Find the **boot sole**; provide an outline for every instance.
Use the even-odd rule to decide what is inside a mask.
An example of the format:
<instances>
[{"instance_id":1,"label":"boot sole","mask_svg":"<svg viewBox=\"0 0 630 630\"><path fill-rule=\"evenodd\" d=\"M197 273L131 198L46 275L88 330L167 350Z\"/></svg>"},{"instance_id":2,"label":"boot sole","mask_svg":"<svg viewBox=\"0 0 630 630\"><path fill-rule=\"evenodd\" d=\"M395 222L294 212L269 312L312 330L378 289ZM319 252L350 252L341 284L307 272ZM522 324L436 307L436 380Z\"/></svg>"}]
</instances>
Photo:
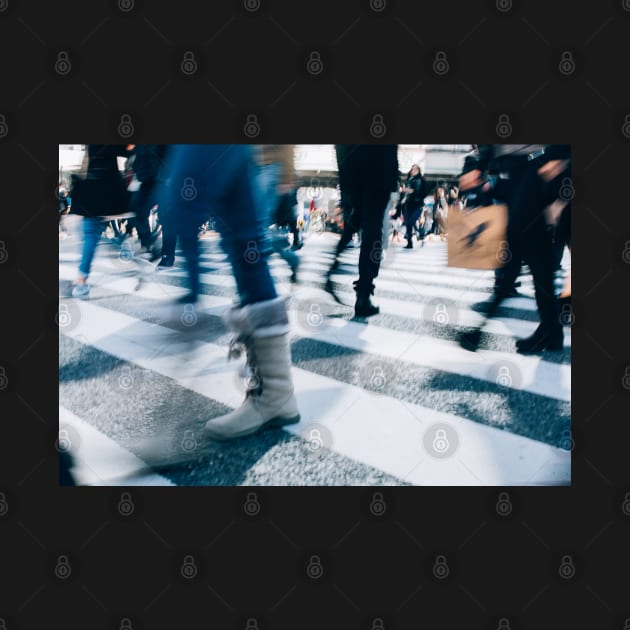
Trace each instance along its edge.
<instances>
[{"instance_id":1,"label":"boot sole","mask_svg":"<svg viewBox=\"0 0 630 630\"><path fill-rule=\"evenodd\" d=\"M216 441L226 441L251 435L268 428L281 428L281 427L294 424L299 423L301 417L300 414L289 418L277 417L271 419L259 426L239 433L226 436L214 433L213 431L206 426L204 430L207 435L212 439Z\"/></svg>"}]
</instances>

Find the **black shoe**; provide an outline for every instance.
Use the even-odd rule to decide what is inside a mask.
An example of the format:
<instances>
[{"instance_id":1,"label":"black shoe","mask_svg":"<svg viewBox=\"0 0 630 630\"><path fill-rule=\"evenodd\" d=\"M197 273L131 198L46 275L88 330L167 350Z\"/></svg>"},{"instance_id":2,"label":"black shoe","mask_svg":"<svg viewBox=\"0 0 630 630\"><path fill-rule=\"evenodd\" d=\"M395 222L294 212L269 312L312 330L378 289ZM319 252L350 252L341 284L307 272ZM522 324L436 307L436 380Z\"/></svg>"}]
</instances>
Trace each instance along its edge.
<instances>
[{"instance_id":1,"label":"black shoe","mask_svg":"<svg viewBox=\"0 0 630 630\"><path fill-rule=\"evenodd\" d=\"M360 286L358 281L353 282L357 297L355 304L355 317L369 317L377 314L380 312L380 308L372 303L370 297L373 293L375 288L373 284L366 286Z\"/></svg>"},{"instance_id":2,"label":"black shoe","mask_svg":"<svg viewBox=\"0 0 630 630\"><path fill-rule=\"evenodd\" d=\"M408 242L404 249L411 249L413 248L413 244L411 240L408 240Z\"/></svg>"},{"instance_id":3,"label":"black shoe","mask_svg":"<svg viewBox=\"0 0 630 630\"><path fill-rule=\"evenodd\" d=\"M355 317L369 317L377 314L380 312L380 308L372 303L369 296L367 296L362 298L358 296L355 305Z\"/></svg>"},{"instance_id":4,"label":"black shoe","mask_svg":"<svg viewBox=\"0 0 630 630\"><path fill-rule=\"evenodd\" d=\"M505 298L511 298L522 297L522 295L515 289L517 288L510 288L505 294Z\"/></svg>"},{"instance_id":5,"label":"black shoe","mask_svg":"<svg viewBox=\"0 0 630 630\"><path fill-rule=\"evenodd\" d=\"M477 328L463 333L459 336L459 345L463 348L469 351L474 352L477 350L480 344L481 336L481 329Z\"/></svg>"},{"instance_id":6,"label":"black shoe","mask_svg":"<svg viewBox=\"0 0 630 630\"><path fill-rule=\"evenodd\" d=\"M163 269L172 268L174 265L174 259L171 257L167 256L163 256L161 261L157 264L157 269Z\"/></svg>"},{"instance_id":7,"label":"black shoe","mask_svg":"<svg viewBox=\"0 0 630 630\"><path fill-rule=\"evenodd\" d=\"M298 261L293 265L291 265L291 269L290 282L293 284L297 284L297 273L299 265Z\"/></svg>"},{"instance_id":8,"label":"black shoe","mask_svg":"<svg viewBox=\"0 0 630 630\"><path fill-rule=\"evenodd\" d=\"M340 299L336 293L334 287L334 285L330 278L327 278L324 286L324 290L340 305L345 305Z\"/></svg>"},{"instance_id":9,"label":"black shoe","mask_svg":"<svg viewBox=\"0 0 630 630\"><path fill-rule=\"evenodd\" d=\"M516 345L517 352L523 354L539 353L546 350L553 351L561 351L563 348L563 333L562 329L553 333L548 333L540 327L528 338L517 340Z\"/></svg>"},{"instance_id":10,"label":"black shoe","mask_svg":"<svg viewBox=\"0 0 630 630\"><path fill-rule=\"evenodd\" d=\"M197 302L199 297L198 294L194 293L189 293L179 298L174 302L177 304L193 304Z\"/></svg>"}]
</instances>

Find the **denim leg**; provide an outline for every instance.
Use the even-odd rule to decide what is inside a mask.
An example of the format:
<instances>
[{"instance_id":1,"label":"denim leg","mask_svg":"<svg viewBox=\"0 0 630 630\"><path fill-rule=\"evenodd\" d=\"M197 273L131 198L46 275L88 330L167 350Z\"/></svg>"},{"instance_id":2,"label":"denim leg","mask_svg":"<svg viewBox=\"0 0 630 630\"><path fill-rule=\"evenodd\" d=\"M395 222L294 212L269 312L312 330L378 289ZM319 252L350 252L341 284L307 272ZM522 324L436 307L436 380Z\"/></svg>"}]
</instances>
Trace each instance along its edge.
<instances>
[{"instance_id":1,"label":"denim leg","mask_svg":"<svg viewBox=\"0 0 630 630\"><path fill-rule=\"evenodd\" d=\"M269 254L269 249L265 242L264 232L267 210L267 205L259 185L251 147L247 145L174 145L171 152L169 173L171 181L166 196L168 207L177 212L187 210L186 206L215 217L217 230L222 234L222 244L231 263L240 299L242 305L272 299L277 296L266 258Z\"/></svg>"},{"instance_id":2,"label":"denim leg","mask_svg":"<svg viewBox=\"0 0 630 630\"><path fill-rule=\"evenodd\" d=\"M100 238L103 227L102 221L97 218L91 217L83 217L83 239L82 256L79 268L80 275L86 278L89 276L93 259L95 254L96 247Z\"/></svg>"}]
</instances>

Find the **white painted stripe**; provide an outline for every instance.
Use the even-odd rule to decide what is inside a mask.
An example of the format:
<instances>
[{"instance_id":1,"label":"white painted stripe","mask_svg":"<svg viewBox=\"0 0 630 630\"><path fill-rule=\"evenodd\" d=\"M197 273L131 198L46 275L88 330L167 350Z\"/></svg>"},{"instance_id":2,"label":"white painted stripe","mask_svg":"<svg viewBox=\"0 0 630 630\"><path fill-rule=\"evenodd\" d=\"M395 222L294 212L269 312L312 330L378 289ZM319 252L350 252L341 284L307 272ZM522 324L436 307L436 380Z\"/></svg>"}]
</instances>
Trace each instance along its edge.
<instances>
[{"instance_id":1,"label":"white painted stripe","mask_svg":"<svg viewBox=\"0 0 630 630\"><path fill-rule=\"evenodd\" d=\"M137 280L129 277L122 278L108 275L104 276L95 271L92 278L96 283L92 290L92 297L99 297L99 289L102 288L153 300L167 299L176 299L186 294L188 289L164 283L148 281L142 283L139 290L136 290ZM413 302L380 297L377 301L384 313L421 321L432 321L434 312L423 304ZM491 334L504 335L520 338L531 336L539 323L513 318L493 318L485 324L484 331ZM458 309L452 323L462 326L477 327L483 322L483 316L468 309ZM200 299L200 308L207 312L214 307L231 304L232 300L226 297L202 295ZM71 280L74 276L74 270L66 265L60 265L60 279ZM355 296L354 292L341 290L337 294L349 304L353 304ZM570 329L564 338L565 346L571 347ZM314 294L314 300L320 303L325 294ZM174 272L178 277L184 277L184 272ZM160 276L158 272L154 277L159 280Z\"/></svg>"},{"instance_id":2,"label":"white painted stripe","mask_svg":"<svg viewBox=\"0 0 630 630\"><path fill-rule=\"evenodd\" d=\"M77 485L108 486L171 486L176 484L159 474L148 472L148 466L140 459L113 440L60 404L59 409L59 428L65 428L75 439L71 441L70 452L74 458L73 476Z\"/></svg>"},{"instance_id":3,"label":"white painted stripe","mask_svg":"<svg viewBox=\"0 0 630 630\"><path fill-rule=\"evenodd\" d=\"M440 298L467 303L473 303L487 300L489 296L488 292L475 291L471 289L453 289L441 286L417 282L406 282L402 279L398 281L379 279L377 281L377 288L405 295L413 296L424 299L431 298ZM200 273L200 281L207 285L235 288L235 282L232 276L212 273ZM536 311L536 305L531 298L511 298L502 304L506 307L532 311ZM319 283L323 283L323 275L304 271L301 275L302 279ZM331 280L342 283L349 283L348 275L334 274ZM176 277L187 277L187 272L182 270L169 274Z\"/></svg>"},{"instance_id":4,"label":"white painted stripe","mask_svg":"<svg viewBox=\"0 0 630 630\"><path fill-rule=\"evenodd\" d=\"M301 324L295 311L290 311L292 330L297 331L300 336L306 337L405 363L443 371L454 374L496 383L498 365L509 365L514 389L566 401L571 401L571 366L544 361L541 357L485 350L472 353L462 348L455 341L388 329L371 324L367 325L342 319L332 318L323 319L320 326L308 326L302 317Z\"/></svg>"},{"instance_id":5,"label":"white painted stripe","mask_svg":"<svg viewBox=\"0 0 630 630\"><path fill-rule=\"evenodd\" d=\"M360 388L293 367L292 374L302 418L301 423L289 429L294 434L308 433L308 424L315 423L325 426L332 434L334 451L414 484L425 485L498 485L567 484L570 480L570 455L558 448L431 409L367 392ZM238 407L243 397L234 378L235 366L228 364L225 348L199 341L176 341L171 331L101 307L89 302L81 302L81 323L67 335L103 351L173 379L180 385L231 407ZM422 437L427 429L437 422L446 423L456 431L459 439L459 450L449 459L434 459L423 448ZM111 320L108 328L114 332L104 337L101 326L104 320ZM199 418L200 431L206 418ZM161 349L158 357L154 348Z\"/></svg>"}]
</instances>

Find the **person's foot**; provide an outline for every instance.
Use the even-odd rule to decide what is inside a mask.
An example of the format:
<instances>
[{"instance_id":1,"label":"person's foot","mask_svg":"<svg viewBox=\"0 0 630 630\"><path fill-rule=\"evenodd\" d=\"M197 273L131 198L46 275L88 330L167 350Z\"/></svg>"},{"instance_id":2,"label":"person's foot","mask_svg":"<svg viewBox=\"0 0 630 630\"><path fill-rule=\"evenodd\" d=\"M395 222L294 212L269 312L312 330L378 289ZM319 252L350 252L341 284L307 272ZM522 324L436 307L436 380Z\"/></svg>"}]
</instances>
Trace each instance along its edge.
<instances>
[{"instance_id":1,"label":"person's foot","mask_svg":"<svg viewBox=\"0 0 630 630\"><path fill-rule=\"evenodd\" d=\"M360 286L358 281L354 282L354 286L357 296L355 304L355 317L369 317L377 314L380 312L380 308L372 303L370 297L373 293L375 288L373 284L366 286Z\"/></svg>"},{"instance_id":2,"label":"person's foot","mask_svg":"<svg viewBox=\"0 0 630 630\"><path fill-rule=\"evenodd\" d=\"M86 282L82 284L74 284L72 290L72 298L85 299L89 298L90 287Z\"/></svg>"},{"instance_id":3,"label":"person's foot","mask_svg":"<svg viewBox=\"0 0 630 630\"><path fill-rule=\"evenodd\" d=\"M369 317L377 314L380 312L380 308L372 303L368 295L367 297L363 298L364 299L358 298L355 304L355 317Z\"/></svg>"},{"instance_id":4,"label":"person's foot","mask_svg":"<svg viewBox=\"0 0 630 630\"><path fill-rule=\"evenodd\" d=\"M295 243L290 247L291 251L296 251L302 248L304 243L300 242L296 244Z\"/></svg>"},{"instance_id":5,"label":"person's foot","mask_svg":"<svg viewBox=\"0 0 630 630\"><path fill-rule=\"evenodd\" d=\"M324 285L324 289L339 305L344 305L336 293L335 290L334 284L328 276Z\"/></svg>"},{"instance_id":6,"label":"person's foot","mask_svg":"<svg viewBox=\"0 0 630 630\"><path fill-rule=\"evenodd\" d=\"M413 248L413 244L411 240L409 240L407 244L404 248L405 249L411 249Z\"/></svg>"},{"instance_id":7,"label":"person's foot","mask_svg":"<svg viewBox=\"0 0 630 630\"><path fill-rule=\"evenodd\" d=\"M299 259L297 259L294 263L289 266L291 266L291 270L290 281L292 284L297 284L297 274L299 266Z\"/></svg>"},{"instance_id":8,"label":"person's foot","mask_svg":"<svg viewBox=\"0 0 630 630\"><path fill-rule=\"evenodd\" d=\"M158 270L163 269L168 269L173 267L174 265L174 260L172 257L166 256L162 256L162 260L158 263L157 268Z\"/></svg>"},{"instance_id":9,"label":"person's foot","mask_svg":"<svg viewBox=\"0 0 630 630\"><path fill-rule=\"evenodd\" d=\"M532 354L542 352L546 350L551 351L561 351L563 348L563 333L562 329L549 333L539 327L530 337L522 339L516 341L516 348L518 353L525 354Z\"/></svg>"},{"instance_id":10,"label":"person's foot","mask_svg":"<svg viewBox=\"0 0 630 630\"><path fill-rule=\"evenodd\" d=\"M193 304L197 302L199 297L198 294L194 293L191 292L179 298L174 302L177 304Z\"/></svg>"},{"instance_id":11,"label":"person's foot","mask_svg":"<svg viewBox=\"0 0 630 630\"><path fill-rule=\"evenodd\" d=\"M469 351L474 352L477 350L480 344L481 336L481 328L477 328L472 330L462 333L459 338L459 345L463 348Z\"/></svg>"}]
</instances>

